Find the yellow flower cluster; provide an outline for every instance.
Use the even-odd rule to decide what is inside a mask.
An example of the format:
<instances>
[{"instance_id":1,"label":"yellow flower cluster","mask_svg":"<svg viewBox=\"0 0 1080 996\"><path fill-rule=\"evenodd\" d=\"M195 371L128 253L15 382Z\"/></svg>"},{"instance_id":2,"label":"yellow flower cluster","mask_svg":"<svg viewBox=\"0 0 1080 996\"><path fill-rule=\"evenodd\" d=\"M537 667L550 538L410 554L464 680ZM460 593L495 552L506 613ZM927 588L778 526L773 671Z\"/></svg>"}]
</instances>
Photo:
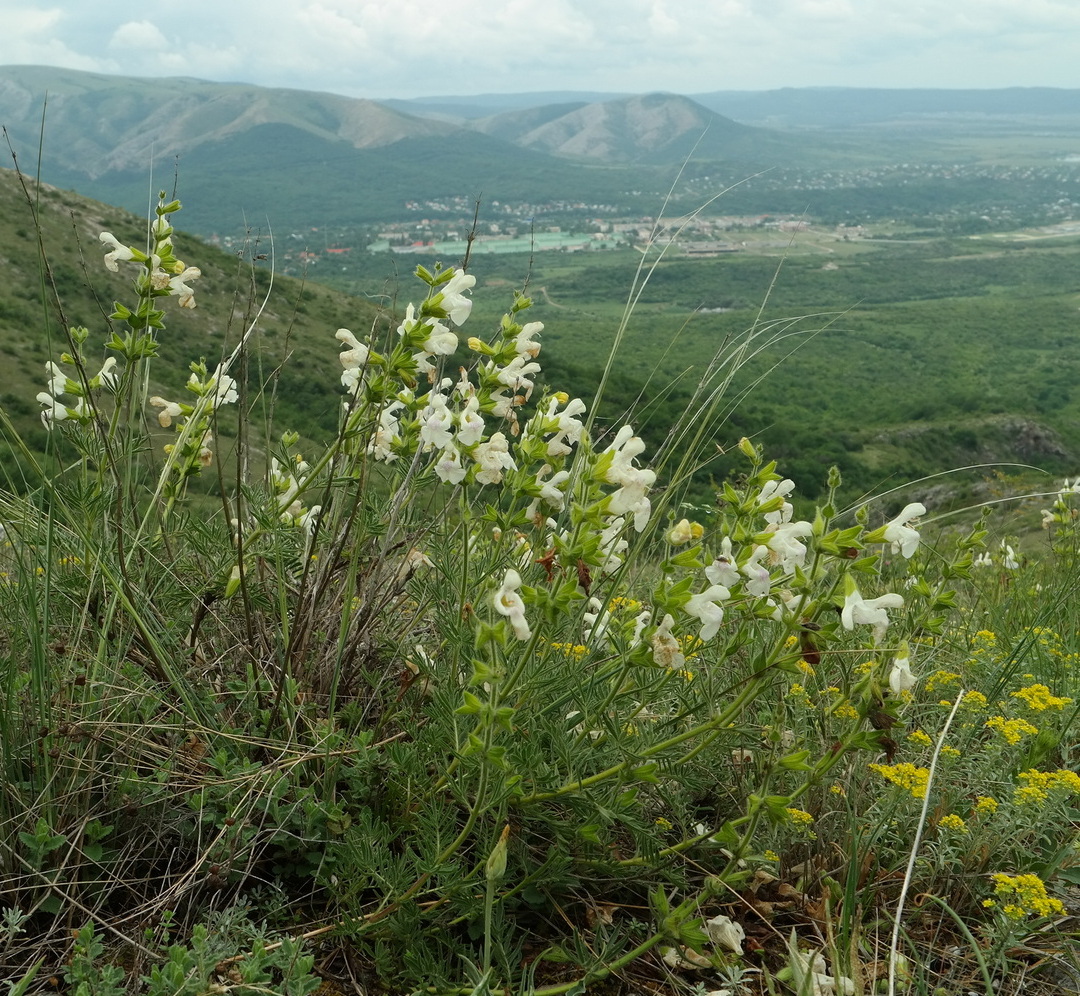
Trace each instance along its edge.
<instances>
[{"instance_id":1,"label":"yellow flower cluster","mask_svg":"<svg viewBox=\"0 0 1080 996\"><path fill-rule=\"evenodd\" d=\"M588 649L586 646L560 642L553 642L549 644L553 650L561 651L566 656L580 659L587 653Z\"/></svg>"},{"instance_id":2,"label":"yellow flower cluster","mask_svg":"<svg viewBox=\"0 0 1080 996\"><path fill-rule=\"evenodd\" d=\"M894 765L870 764L870 769L881 775L889 781L909 791L917 799L925 798L929 779L929 769L904 762Z\"/></svg>"},{"instance_id":3,"label":"yellow flower cluster","mask_svg":"<svg viewBox=\"0 0 1080 996\"><path fill-rule=\"evenodd\" d=\"M986 796L978 796L976 802L974 811L977 816L991 816L996 812L999 806L997 800L992 797Z\"/></svg>"},{"instance_id":4,"label":"yellow flower cluster","mask_svg":"<svg viewBox=\"0 0 1080 996\"><path fill-rule=\"evenodd\" d=\"M813 816L808 812L792 807L787 807L786 812L791 823L798 832L804 837L809 840L815 840L817 835L811 828L814 822Z\"/></svg>"},{"instance_id":5,"label":"yellow flower cluster","mask_svg":"<svg viewBox=\"0 0 1080 996\"><path fill-rule=\"evenodd\" d=\"M1020 804L1041 804L1047 801L1051 792L1057 789L1063 789L1069 793L1080 794L1080 775L1068 769L1059 769L1053 772L1046 772L1030 769L1019 774L1019 779L1023 784L1014 791L1014 800Z\"/></svg>"},{"instance_id":6,"label":"yellow flower cluster","mask_svg":"<svg viewBox=\"0 0 1080 996\"><path fill-rule=\"evenodd\" d=\"M1038 728L1023 719L1008 719L999 715L990 718L985 724L987 728L997 733L1010 745L1017 745L1025 736L1038 734Z\"/></svg>"},{"instance_id":7,"label":"yellow flower cluster","mask_svg":"<svg viewBox=\"0 0 1080 996\"><path fill-rule=\"evenodd\" d=\"M942 670L938 670L927 678L925 688L929 694L940 688L950 685L958 685L962 679L959 673Z\"/></svg>"},{"instance_id":8,"label":"yellow flower cluster","mask_svg":"<svg viewBox=\"0 0 1080 996\"><path fill-rule=\"evenodd\" d=\"M916 729L909 732L907 739L923 747L930 747L933 742L929 735L920 729Z\"/></svg>"},{"instance_id":9,"label":"yellow flower cluster","mask_svg":"<svg viewBox=\"0 0 1080 996\"><path fill-rule=\"evenodd\" d=\"M962 701L962 708L971 711L981 711L987 707L988 701L985 695L981 692L975 690L971 690L964 693Z\"/></svg>"},{"instance_id":10,"label":"yellow flower cluster","mask_svg":"<svg viewBox=\"0 0 1080 996\"><path fill-rule=\"evenodd\" d=\"M1080 661L1080 653L1072 652L1065 649L1061 636L1051 629L1042 627L1034 627L1030 632L1038 638L1039 645L1045 650L1048 655L1055 657L1062 661L1067 667L1074 663Z\"/></svg>"},{"instance_id":11,"label":"yellow flower cluster","mask_svg":"<svg viewBox=\"0 0 1080 996\"><path fill-rule=\"evenodd\" d=\"M995 886L995 894L1002 900L1008 900L1002 907L1003 912L1011 919L1021 919L1029 915L1043 916L1064 915L1066 911L1063 903L1059 900L1048 896L1045 883L1035 874L1025 874L1014 876L1003 874L992 875ZM997 905L994 900L985 900L984 905L990 907Z\"/></svg>"},{"instance_id":12,"label":"yellow flower cluster","mask_svg":"<svg viewBox=\"0 0 1080 996\"><path fill-rule=\"evenodd\" d=\"M804 686L799 683L793 683L789 688L792 703L809 708L813 708L813 703L807 694Z\"/></svg>"},{"instance_id":13,"label":"yellow flower cluster","mask_svg":"<svg viewBox=\"0 0 1080 996\"><path fill-rule=\"evenodd\" d=\"M837 704L832 710L832 714L838 719L855 720L859 718L858 710L852 705L850 701L845 699Z\"/></svg>"},{"instance_id":14,"label":"yellow flower cluster","mask_svg":"<svg viewBox=\"0 0 1080 996\"><path fill-rule=\"evenodd\" d=\"M1012 697L1022 699L1029 708L1035 711L1044 711L1048 709L1062 709L1073 702L1072 698L1054 696L1046 685L1040 684L1034 684L1011 693Z\"/></svg>"},{"instance_id":15,"label":"yellow flower cluster","mask_svg":"<svg viewBox=\"0 0 1080 996\"><path fill-rule=\"evenodd\" d=\"M942 829L954 831L960 833L969 833L968 828L964 820L958 814L949 814L942 817L938 822L938 827Z\"/></svg>"}]
</instances>

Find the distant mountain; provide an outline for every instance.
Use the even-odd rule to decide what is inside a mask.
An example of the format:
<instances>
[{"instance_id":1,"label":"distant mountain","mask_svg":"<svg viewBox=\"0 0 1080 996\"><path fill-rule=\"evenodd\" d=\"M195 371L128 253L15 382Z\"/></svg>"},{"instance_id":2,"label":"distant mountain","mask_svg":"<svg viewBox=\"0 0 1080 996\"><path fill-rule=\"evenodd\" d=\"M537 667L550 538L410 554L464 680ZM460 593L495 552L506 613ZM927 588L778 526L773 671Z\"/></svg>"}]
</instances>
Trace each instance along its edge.
<instances>
[{"instance_id":1,"label":"distant mountain","mask_svg":"<svg viewBox=\"0 0 1080 996\"><path fill-rule=\"evenodd\" d=\"M1063 124L1080 122L1080 89L1032 88L1009 88L982 90L960 89L893 89L812 87L808 88L786 88L762 92L724 91L695 95L694 99L705 107L739 121L774 128L848 128L869 125L926 123L930 121L1021 117L1041 121L1056 118Z\"/></svg>"},{"instance_id":2,"label":"distant mountain","mask_svg":"<svg viewBox=\"0 0 1080 996\"><path fill-rule=\"evenodd\" d=\"M719 91L686 95L701 106L740 123L779 129L834 129L945 118L960 119L1021 116L1039 120L1080 118L1080 89L1041 88L959 89L902 89L822 87L790 88L762 91ZM470 96L427 97L385 102L407 113L452 117L462 121L551 104L600 103L619 99L627 94L568 92L493 94Z\"/></svg>"},{"instance_id":3,"label":"distant mountain","mask_svg":"<svg viewBox=\"0 0 1080 996\"><path fill-rule=\"evenodd\" d=\"M439 139L458 130L451 125L407 115L373 101L297 90L265 88L243 84L220 84L185 78L159 79L119 77L43 67L0 67L0 117L10 133L27 143L35 141L44 110L49 157L92 178L148 162L151 154L160 160L267 125L291 127L319 142L341 142L357 149L383 147L403 140Z\"/></svg>"},{"instance_id":4,"label":"distant mountain","mask_svg":"<svg viewBox=\"0 0 1080 996\"><path fill-rule=\"evenodd\" d=\"M788 137L741 125L679 95L658 93L604 101L599 103L544 106L503 113L473 122L473 127L525 147L562 157L608 163L668 163L680 161L692 152L701 159L757 160L783 155L789 162L805 153L805 144Z\"/></svg>"},{"instance_id":5,"label":"distant mountain","mask_svg":"<svg viewBox=\"0 0 1080 996\"><path fill-rule=\"evenodd\" d=\"M384 104L406 113L461 121L492 116L504 112L553 105L597 103L632 95L623 93L588 91L551 91L505 94L484 94L469 96L436 96L420 98L382 100Z\"/></svg>"},{"instance_id":6,"label":"distant mountain","mask_svg":"<svg viewBox=\"0 0 1080 996\"><path fill-rule=\"evenodd\" d=\"M154 187L171 187L175 171L186 205L185 224L202 233L230 231L268 219L275 227L376 222L401 217L406 202L428 203L454 197L524 203L566 202L610 204L628 190L654 200L670 183L671 169L693 151L697 159L725 159L736 167L799 163L818 140L792 137L739 125L680 95L656 94L600 101L571 100L528 106L533 98L473 98L488 109L482 118L424 117L401 110L407 102L382 103L330 94L189 79L128 78L43 67L0 67L0 123L6 127L26 171L34 172L43 107L45 124L42 176L46 181L140 212L146 203L150 165L154 162Z\"/></svg>"}]
</instances>

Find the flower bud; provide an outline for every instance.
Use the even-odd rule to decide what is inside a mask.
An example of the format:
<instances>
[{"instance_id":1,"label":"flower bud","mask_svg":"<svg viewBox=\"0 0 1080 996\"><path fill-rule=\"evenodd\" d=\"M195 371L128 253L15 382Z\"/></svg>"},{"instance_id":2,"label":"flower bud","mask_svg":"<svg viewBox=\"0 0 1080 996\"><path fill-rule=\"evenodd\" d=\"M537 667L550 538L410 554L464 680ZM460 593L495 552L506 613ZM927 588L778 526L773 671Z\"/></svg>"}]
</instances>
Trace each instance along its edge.
<instances>
[{"instance_id":1,"label":"flower bud","mask_svg":"<svg viewBox=\"0 0 1080 996\"><path fill-rule=\"evenodd\" d=\"M507 862L507 842L511 827L507 824L504 828L498 841L487 859L485 867L485 874L487 881L492 882L498 881L504 876Z\"/></svg>"}]
</instances>

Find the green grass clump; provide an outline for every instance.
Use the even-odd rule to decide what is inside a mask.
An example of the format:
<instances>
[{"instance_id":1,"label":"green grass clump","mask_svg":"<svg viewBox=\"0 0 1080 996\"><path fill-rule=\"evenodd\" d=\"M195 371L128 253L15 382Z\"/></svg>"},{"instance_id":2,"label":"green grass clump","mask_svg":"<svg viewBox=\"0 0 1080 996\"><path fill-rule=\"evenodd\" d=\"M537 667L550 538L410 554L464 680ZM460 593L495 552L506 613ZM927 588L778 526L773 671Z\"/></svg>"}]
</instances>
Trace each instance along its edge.
<instances>
[{"instance_id":1,"label":"green grass clump","mask_svg":"<svg viewBox=\"0 0 1080 996\"><path fill-rule=\"evenodd\" d=\"M813 513L797 518L793 485L750 439L738 442L739 467L704 505L689 488L710 465L709 426L731 410L738 373L788 327L764 322L724 342L652 460L629 422L603 430L592 416L616 370L627 314L590 403L553 388L536 392L542 329L519 292L491 337L461 339L476 280L462 269L417 269L422 295L394 328L336 332L341 370L337 434L314 447L270 420L274 376L250 391L258 318L216 364L191 356L184 393L152 394L159 367L179 362L166 332L168 308L197 305L201 272L177 259L174 203L161 198L141 248L104 234L105 264L132 274L132 292L101 323L105 334L70 325L37 395L48 443L42 459L7 419L10 448L33 472L1 495L2 553L0 876L3 959L24 990L42 964L82 992L313 991L313 942L324 975L364 972L371 988L457 993L520 990L553 996L628 979L686 989L725 982L733 992L871 990L886 967L922 992L979 977L1011 986L1021 956L1067 937L1063 886L1075 871L1075 775L1068 732L1077 695L1069 626L1052 611L1032 610L1032 590L1071 593L1073 580L1041 573L1075 560L1074 492L1064 487L1047 513L1057 556L1025 568L1007 543L985 561L983 520L928 545L920 534L918 502L886 521L872 505L843 511L835 468ZM935 899L906 914L898 947L886 942L902 889Z\"/></svg>"}]
</instances>

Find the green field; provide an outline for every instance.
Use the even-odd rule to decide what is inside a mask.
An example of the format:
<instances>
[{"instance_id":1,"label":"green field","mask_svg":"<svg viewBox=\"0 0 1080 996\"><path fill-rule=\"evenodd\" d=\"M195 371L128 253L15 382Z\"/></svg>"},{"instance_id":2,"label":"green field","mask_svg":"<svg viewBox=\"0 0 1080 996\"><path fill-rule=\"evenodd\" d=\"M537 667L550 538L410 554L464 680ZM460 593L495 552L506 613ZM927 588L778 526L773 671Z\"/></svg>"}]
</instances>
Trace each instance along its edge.
<instances>
[{"instance_id":1,"label":"green field","mask_svg":"<svg viewBox=\"0 0 1080 996\"><path fill-rule=\"evenodd\" d=\"M645 258L631 251L565 255L557 252L473 257L470 266L482 287L501 288L507 305L513 289L525 286L545 327L544 356L548 374L587 396L603 368L637 278L638 286L615 364L605 411L614 416L641 395L647 400L648 434L656 446L712 360L757 328L759 343L783 333L734 379L730 416L711 431L724 449L745 433L764 442L788 468L805 494L817 495L829 463L842 467L849 497L970 464L1019 463L1070 474L1080 457L1075 442L1080 422L1077 316L1080 305L1080 238L1070 232L1035 229L964 238L912 238L894 227L891 238L844 242L825 230L813 228L790 239L774 233L748 233L743 251L713 259L687 259L673 245L660 259L660 245ZM449 264L461 257L456 255L366 259L363 274L332 281L345 289L376 286L380 267ZM494 292L477 304L478 321L495 324L502 304ZM955 498L967 497L985 469L955 480ZM703 474L724 475L729 465L721 460Z\"/></svg>"}]
</instances>

